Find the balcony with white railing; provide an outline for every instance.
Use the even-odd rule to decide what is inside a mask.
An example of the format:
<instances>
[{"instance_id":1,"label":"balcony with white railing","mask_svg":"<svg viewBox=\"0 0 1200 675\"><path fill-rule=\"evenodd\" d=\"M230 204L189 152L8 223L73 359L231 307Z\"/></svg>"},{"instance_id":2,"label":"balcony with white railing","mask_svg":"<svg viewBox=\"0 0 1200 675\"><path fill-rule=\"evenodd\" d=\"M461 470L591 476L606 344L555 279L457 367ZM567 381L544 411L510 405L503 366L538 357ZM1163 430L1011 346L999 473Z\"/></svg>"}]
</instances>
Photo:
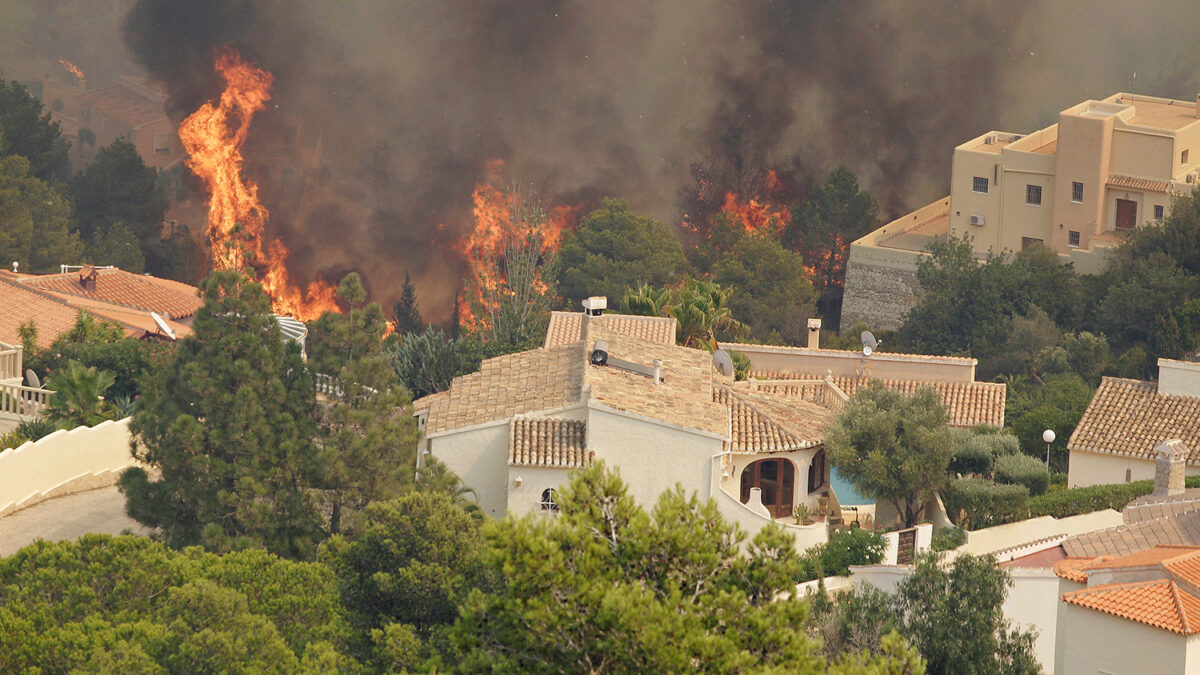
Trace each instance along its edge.
<instances>
[{"instance_id":1,"label":"balcony with white railing","mask_svg":"<svg viewBox=\"0 0 1200 675\"><path fill-rule=\"evenodd\" d=\"M49 398L54 392L50 390L25 386L18 384L0 382L0 419L18 420L19 421L31 419L39 416L48 404Z\"/></svg>"},{"instance_id":2,"label":"balcony with white railing","mask_svg":"<svg viewBox=\"0 0 1200 675\"><path fill-rule=\"evenodd\" d=\"M0 383L5 383L20 384L23 371L23 348L20 346L15 346L0 342Z\"/></svg>"}]
</instances>

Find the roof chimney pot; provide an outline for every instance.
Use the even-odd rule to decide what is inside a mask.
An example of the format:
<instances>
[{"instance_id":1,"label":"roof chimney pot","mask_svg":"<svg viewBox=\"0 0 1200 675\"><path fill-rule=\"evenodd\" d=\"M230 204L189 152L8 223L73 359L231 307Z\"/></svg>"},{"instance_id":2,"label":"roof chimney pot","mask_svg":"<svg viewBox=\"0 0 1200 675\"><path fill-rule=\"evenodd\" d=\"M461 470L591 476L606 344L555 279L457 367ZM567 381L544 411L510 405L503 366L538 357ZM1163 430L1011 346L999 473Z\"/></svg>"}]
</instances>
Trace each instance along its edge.
<instances>
[{"instance_id":1,"label":"roof chimney pot","mask_svg":"<svg viewBox=\"0 0 1200 675\"><path fill-rule=\"evenodd\" d=\"M592 316L601 316L607 307L607 297L603 296L593 296L581 301L586 314Z\"/></svg>"},{"instance_id":2,"label":"roof chimney pot","mask_svg":"<svg viewBox=\"0 0 1200 675\"><path fill-rule=\"evenodd\" d=\"M1155 447L1156 463L1153 495L1174 495L1183 493L1185 489L1185 472L1187 460L1190 452L1186 444L1180 439L1172 439L1164 442Z\"/></svg>"},{"instance_id":3,"label":"roof chimney pot","mask_svg":"<svg viewBox=\"0 0 1200 675\"><path fill-rule=\"evenodd\" d=\"M820 333L822 322L821 318L811 318L807 320L808 332L808 340L807 347L810 349L819 349Z\"/></svg>"}]
</instances>

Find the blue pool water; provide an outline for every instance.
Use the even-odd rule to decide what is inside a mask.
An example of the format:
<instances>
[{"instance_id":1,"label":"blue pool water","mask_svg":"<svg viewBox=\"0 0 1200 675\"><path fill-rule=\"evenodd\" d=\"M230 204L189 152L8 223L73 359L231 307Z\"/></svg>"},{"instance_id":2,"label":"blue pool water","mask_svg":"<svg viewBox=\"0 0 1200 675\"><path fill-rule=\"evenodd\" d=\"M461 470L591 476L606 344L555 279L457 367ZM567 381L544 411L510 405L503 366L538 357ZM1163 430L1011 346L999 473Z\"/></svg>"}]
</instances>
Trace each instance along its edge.
<instances>
[{"instance_id":1,"label":"blue pool water","mask_svg":"<svg viewBox=\"0 0 1200 675\"><path fill-rule=\"evenodd\" d=\"M836 469L831 467L830 470L830 483L839 503L843 506L871 505L875 503L874 499L862 496L854 487L852 483L847 479L839 474Z\"/></svg>"}]
</instances>

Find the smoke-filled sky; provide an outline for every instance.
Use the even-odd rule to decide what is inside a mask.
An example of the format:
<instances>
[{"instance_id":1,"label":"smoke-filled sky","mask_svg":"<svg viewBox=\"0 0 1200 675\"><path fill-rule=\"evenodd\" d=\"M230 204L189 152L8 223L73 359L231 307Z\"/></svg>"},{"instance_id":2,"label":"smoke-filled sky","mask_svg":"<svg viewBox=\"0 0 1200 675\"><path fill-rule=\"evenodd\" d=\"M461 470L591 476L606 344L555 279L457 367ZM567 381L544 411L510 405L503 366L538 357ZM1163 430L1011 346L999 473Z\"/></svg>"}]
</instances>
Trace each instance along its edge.
<instances>
[{"instance_id":1,"label":"smoke-filled sky","mask_svg":"<svg viewBox=\"0 0 1200 675\"><path fill-rule=\"evenodd\" d=\"M110 77L137 66L169 87L171 112L181 119L218 90L210 65L214 47L230 43L277 77L273 110L261 123L266 139L282 128L298 128L303 154L278 156L267 142L247 149L273 217L271 227L292 247L294 275L361 270L377 300L395 300L405 267L413 271L423 307L433 318L445 318L462 270L451 245L469 224L470 194L491 159L504 159L506 180L518 181L551 203L589 202L603 196L623 196L640 212L677 225L694 164L716 167L728 183L768 167L789 167L804 180L819 179L840 163L850 167L881 201L883 215L894 216L946 194L952 147L991 128L1023 133L1053 122L1058 111L1077 101L1123 90L1190 100L1198 91L1200 4L1191 0L1137 3L1083 0L926 2L647 0L565 1L554 0L385 2L370 0L145 0L95 4L86 0L0 0L9 27L1 34L47 58L65 56Z\"/></svg>"}]
</instances>

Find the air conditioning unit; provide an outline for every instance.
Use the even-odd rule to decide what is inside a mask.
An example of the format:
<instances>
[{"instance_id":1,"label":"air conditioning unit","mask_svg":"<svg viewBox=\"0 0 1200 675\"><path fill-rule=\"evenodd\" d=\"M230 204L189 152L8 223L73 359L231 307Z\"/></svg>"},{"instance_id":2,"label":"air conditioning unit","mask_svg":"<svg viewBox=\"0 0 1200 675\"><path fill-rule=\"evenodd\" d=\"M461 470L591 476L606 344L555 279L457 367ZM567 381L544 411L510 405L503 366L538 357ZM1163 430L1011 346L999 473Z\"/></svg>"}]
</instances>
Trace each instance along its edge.
<instances>
[{"instance_id":1,"label":"air conditioning unit","mask_svg":"<svg viewBox=\"0 0 1200 675\"><path fill-rule=\"evenodd\" d=\"M970 216L970 224L973 226L982 227L985 223L984 215L974 214Z\"/></svg>"}]
</instances>

